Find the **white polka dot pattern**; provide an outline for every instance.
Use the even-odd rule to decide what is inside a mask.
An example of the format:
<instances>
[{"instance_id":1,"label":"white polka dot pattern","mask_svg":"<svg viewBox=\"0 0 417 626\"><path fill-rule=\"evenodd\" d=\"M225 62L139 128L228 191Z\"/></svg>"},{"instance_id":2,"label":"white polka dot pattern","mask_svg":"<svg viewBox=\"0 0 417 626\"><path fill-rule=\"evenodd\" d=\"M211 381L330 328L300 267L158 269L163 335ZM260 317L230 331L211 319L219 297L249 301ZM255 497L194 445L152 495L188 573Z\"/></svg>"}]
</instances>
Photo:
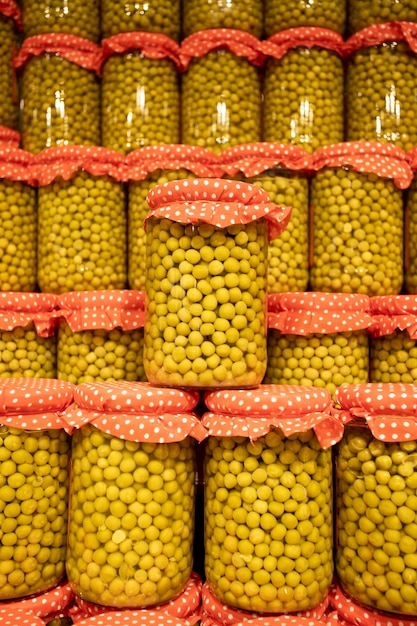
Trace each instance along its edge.
<instances>
[{"instance_id":1,"label":"white polka dot pattern","mask_svg":"<svg viewBox=\"0 0 417 626\"><path fill-rule=\"evenodd\" d=\"M129 290L105 290L101 291L70 292L57 296L58 308L56 315L66 321L73 332L80 332L86 330L100 329L111 330L115 328L120 328L124 330L133 330L144 326L144 312L145 296L144 292Z\"/></svg>"},{"instance_id":2,"label":"white polka dot pattern","mask_svg":"<svg viewBox=\"0 0 417 626\"><path fill-rule=\"evenodd\" d=\"M46 293L14 292L0 292L0 330L12 331L15 327L24 327L32 322L36 329L37 334L42 337L46 337L50 336L54 333L56 322L55 317L55 313L57 306L57 299L55 295Z\"/></svg>"},{"instance_id":3,"label":"white polka dot pattern","mask_svg":"<svg viewBox=\"0 0 417 626\"><path fill-rule=\"evenodd\" d=\"M90 71L99 72L101 59L101 48L91 41L76 35L57 33L47 33L25 38L20 49L14 60L14 66L18 69L22 67L31 57L41 55L47 53L56 54L73 63Z\"/></svg>"},{"instance_id":4,"label":"white polka dot pattern","mask_svg":"<svg viewBox=\"0 0 417 626\"><path fill-rule=\"evenodd\" d=\"M164 613L160 614L151 610L147 611L133 610L126 610L124 611L113 611L94 616L88 617L79 621L77 626L135 626L139 625L148 626L190 626L187 620L170 616Z\"/></svg>"},{"instance_id":5,"label":"white polka dot pattern","mask_svg":"<svg viewBox=\"0 0 417 626\"><path fill-rule=\"evenodd\" d=\"M406 159L410 166L414 173L417 169L417 146L406 152Z\"/></svg>"},{"instance_id":6,"label":"white polka dot pattern","mask_svg":"<svg viewBox=\"0 0 417 626\"><path fill-rule=\"evenodd\" d=\"M361 330L369 327L372 322L372 317L370 313L370 299L368 295L358 294L326 293L316 292L296 293L269 294L268 299L268 322L269 328L274 328L285 334L307 335L313 333L330 333Z\"/></svg>"},{"instance_id":7,"label":"white polka dot pattern","mask_svg":"<svg viewBox=\"0 0 417 626\"><path fill-rule=\"evenodd\" d=\"M320 148L311 156L311 167L314 172L327 167L349 167L360 173L372 173L384 178L392 179L398 188L405 189L411 184L413 176L412 169L407 161L406 154L402 149L392 144L372 142L360 141L356 142L346 142Z\"/></svg>"},{"instance_id":8,"label":"white polka dot pattern","mask_svg":"<svg viewBox=\"0 0 417 626\"><path fill-rule=\"evenodd\" d=\"M0 13L5 16L14 20L16 26L20 31L22 28L22 15L21 10L19 6L15 0L0 0Z\"/></svg>"},{"instance_id":9,"label":"white polka dot pattern","mask_svg":"<svg viewBox=\"0 0 417 626\"><path fill-rule=\"evenodd\" d=\"M377 296L371 297L370 302L372 322L369 328L369 332L373 337L378 337L392 333L397 329L408 332L409 336L413 339L417 338L417 295L393 295L391 296Z\"/></svg>"},{"instance_id":10,"label":"white polka dot pattern","mask_svg":"<svg viewBox=\"0 0 417 626\"><path fill-rule=\"evenodd\" d=\"M310 156L305 150L298 146L289 144L284 144L273 142L259 142L261 143L242 144L225 149L217 156L226 175L232 176L241 173L247 177L251 177L256 176L266 171L277 167L287 169L291 171L309 170Z\"/></svg>"},{"instance_id":11,"label":"white polka dot pattern","mask_svg":"<svg viewBox=\"0 0 417 626\"><path fill-rule=\"evenodd\" d=\"M265 384L253 390L222 390L205 393L204 400L209 411L202 416L202 424L207 430L209 436L243 436L256 439L268 433L271 428L280 428L285 436L313 429L322 447L327 448L340 440L343 434L343 428L339 419L331 414L331 396L327 389L294 385L274 385Z\"/></svg>"},{"instance_id":12,"label":"white polka dot pattern","mask_svg":"<svg viewBox=\"0 0 417 626\"><path fill-rule=\"evenodd\" d=\"M413 51L417 53L417 24L410 22L393 21L387 23L375 24L361 30L354 34L345 41L345 53L350 54L365 46L373 46L382 44L389 41L406 41Z\"/></svg>"},{"instance_id":13,"label":"white polka dot pattern","mask_svg":"<svg viewBox=\"0 0 417 626\"><path fill-rule=\"evenodd\" d=\"M0 146L2 150L5 147L15 148L19 148L21 136L20 132L6 126L0 126Z\"/></svg>"},{"instance_id":14,"label":"white polka dot pattern","mask_svg":"<svg viewBox=\"0 0 417 626\"><path fill-rule=\"evenodd\" d=\"M140 51L145 58L156 59L160 59L167 58L174 62L179 70L181 67L179 56L179 45L169 37L161 33L141 32L125 32L103 39L101 43L102 55L101 63L104 64L109 57L114 54L121 54L131 51Z\"/></svg>"},{"instance_id":15,"label":"white polka dot pattern","mask_svg":"<svg viewBox=\"0 0 417 626\"><path fill-rule=\"evenodd\" d=\"M73 600L75 596L69 584L65 582L44 593L28 596L19 600L7 601L2 601L0 606L5 609L14 610L20 610L32 615L43 617L64 610Z\"/></svg>"},{"instance_id":16,"label":"white polka dot pattern","mask_svg":"<svg viewBox=\"0 0 417 626\"><path fill-rule=\"evenodd\" d=\"M262 42L261 49L265 55L278 59L282 58L289 50L299 47L318 47L333 51L343 57L344 49L344 41L342 36L336 32L330 29L318 27L295 27L278 32Z\"/></svg>"},{"instance_id":17,"label":"white polka dot pattern","mask_svg":"<svg viewBox=\"0 0 417 626\"><path fill-rule=\"evenodd\" d=\"M249 620L242 622L236 622L234 626L310 626L323 626L324 622L313 618L286 614L272 617L258 616L258 618Z\"/></svg>"},{"instance_id":18,"label":"white polka dot pattern","mask_svg":"<svg viewBox=\"0 0 417 626\"><path fill-rule=\"evenodd\" d=\"M33 615L28 614L26 611L16 609L15 611L0 607L0 622L1 626L45 626L44 621L40 617Z\"/></svg>"},{"instance_id":19,"label":"white polka dot pattern","mask_svg":"<svg viewBox=\"0 0 417 626\"><path fill-rule=\"evenodd\" d=\"M336 391L336 405L339 405L341 410L339 416L340 421L346 423L355 418L362 418L366 421L373 435L377 439L388 442L407 441L417 439L417 385L402 383L366 383L362 384L342 385Z\"/></svg>"},{"instance_id":20,"label":"white polka dot pattern","mask_svg":"<svg viewBox=\"0 0 417 626\"><path fill-rule=\"evenodd\" d=\"M225 48L229 50L237 56L245 57L253 64L259 66L263 65L265 57L262 51L262 43L254 36L247 32L235 29L227 28L215 28L197 32L184 39L181 43L180 50L180 58L185 70L193 58L197 57L201 57L214 50L221 48Z\"/></svg>"},{"instance_id":21,"label":"white polka dot pattern","mask_svg":"<svg viewBox=\"0 0 417 626\"><path fill-rule=\"evenodd\" d=\"M269 194L257 186L247 183L215 178L211 179L204 178L172 181L153 187L148 194L147 201L151 209L144 222L151 217L160 217L183 223L208 223L219 228L225 228L233 224L246 224L259 219L267 219L269 226L269 236L270 240L277 238L288 224L291 216L291 208L278 206L270 202Z\"/></svg>"},{"instance_id":22,"label":"white polka dot pattern","mask_svg":"<svg viewBox=\"0 0 417 626\"><path fill-rule=\"evenodd\" d=\"M0 136L0 178L12 181L19 181L34 185L35 182L34 177L34 160L33 155L26 151L17 148L1 146L2 140Z\"/></svg>"}]
</instances>

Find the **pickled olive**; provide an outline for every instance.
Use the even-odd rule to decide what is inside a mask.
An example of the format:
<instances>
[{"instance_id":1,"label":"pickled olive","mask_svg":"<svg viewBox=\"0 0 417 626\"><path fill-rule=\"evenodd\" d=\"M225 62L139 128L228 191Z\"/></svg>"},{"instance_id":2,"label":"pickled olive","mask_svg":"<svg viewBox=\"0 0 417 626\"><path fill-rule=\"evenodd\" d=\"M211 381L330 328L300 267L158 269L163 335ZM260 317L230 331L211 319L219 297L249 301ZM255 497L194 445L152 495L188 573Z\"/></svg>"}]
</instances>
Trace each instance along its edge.
<instances>
[{"instance_id":1,"label":"pickled olive","mask_svg":"<svg viewBox=\"0 0 417 626\"><path fill-rule=\"evenodd\" d=\"M417 113L417 57L404 42L389 42L378 46L366 47L357 51L348 61L346 77L346 141L374 141L391 143L407 151L417 144L417 130L414 123Z\"/></svg>"},{"instance_id":2,"label":"pickled olive","mask_svg":"<svg viewBox=\"0 0 417 626\"><path fill-rule=\"evenodd\" d=\"M36 195L35 189L21 182L3 179L0 184L0 291L30 292L35 291L37 282L36 269L36 246L37 228Z\"/></svg>"},{"instance_id":3,"label":"pickled olive","mask_svg":"<svg viewBox=\"0 0 417 626\"><path fill-rule=\"evenodd\" d=\"M238 224L222 229L204 223L185 225L166 219L150 218L147 223L147 254L146 283L147 302L144 341L144 367L148 380L155 384L172 386L211 387L251 387L262 381L266 367L266 296L267 226L264 219L244 225Z\"/></svg>"},{"instance_id":4,"label":"pickled olive","mask_svg":"<svg viewBox=\"0 0 417 626\"><path fill-rule=\"evenodd\" d=\"M123 184L107 176L94 177L83 171L78 171L69 181L57 180L38 190L38 283L42 291L52 293L63 293L69 291L75 291L109 289L121 289L125 287L126 279L126 224L124 190Z\"/></svg>"},{"instance_id":5,"label":"pickled olive","mask_svg":"<svg viewBox=\"0 0 417 626\"><path fill-rule=\"evenodd\" d=\"M343 95L344 84L342 59L333 51L316 47L310 48L298 47L290 50L281 59L268 58L266 62L263 92L264 99L263 110L263 141L293 144L303 148L310 153L323 146L337 143L343 141L344 110Z\"/></svg>"},{"instance_id":6,"label":"pickled olive","mask_svg":"<svg viewBox=\"0 0 417 626\"><path fill-rule=\"evenodd\" d=\"M170 171L166 170L163 171L159 170L151 173L142 181L130 181L128 191L128 281L130 289L136 289L141 291L145 290L146 261L146 236L143 223L149 209L146 199L148 192L157 185L170 181L196 177L192 173L184 169Z\"/></svg>"},{"instance_id":7,"label":"pickled olive","mask_svg":"<svg viewBox=\"0 0 417 626\"><path fill-rule=\"evenodd\" d=\"M338 168L326 168L317 173L311 183L311 204L314 209L313 224L313 264L310 270L310 283L313 290L327 292L362 293L369 295L397 294L401 291L403 280L403 209L402 190L397 188L392 180L383 178L373 174L364 174L342 167Z\"/></svg>"},{"instance_id":8,"label":"pickled olive","mask_svg":"<svg viewBox=\"0 0 417 626\"><path fill-rule=\"evenodd\" d=\"M369 26L373 24L396 21L402 21L417 22L417 7L412 0L397 0L393 3L392 0L349 0L348 27L348 32L353 33Z\"/></svg>"},{"instance_id":9,"label":"pickled olive","mask_svg":"<svg viewBox=\"0 0 417 626\"><path fill-rule=\"evenodd\" d=\"M261 90L258 70L245 58L236 56L225 48L209 52L201 58L193 59L182 77L182 120L181 125L182 143L208 148L216 152L234 145L261 141Z\"/></svg>"},{"instance_id":10,"label":"pickled olive","mask_svg":"<svg viewBox=\"0 0 417 626\"><path fill-rule=\"evenodd\" d=\"M389 334L381 337L372 337L370 344L370 382L411 383L417 383L417 353L416 340L411 338L407 331L396 330Z\"/></svg>"},{"instance_id":11,"label":"pickled olive","mask_svg":"<svg viewBox=\"0 0 417 626\"><path fill-rule=\"evenodd\" d=\"M38 335L32 323L24 327L17 327L11 331L0 330L0 378L16 377L39 378L56 378L56 340L55 336L47 337L42 337Z\"/></svg>"},{"instance_id":12,"label":"pickled olive","mask_svg":"<svg viewBox=\"0 0 417 626\"><path fill-rule=\"evenodd\" d=\"M416 533L417 493L416 457L417 441L388 443L375 439L365 425L349 426L345 427L345 434L336 451L336 517L337 523L336 570L342 587L357 601L380 610L412 615L416 613L417 603L417 584Z\"/></svg>"},{"instance_id":13,"label":"pickled olive","mask_svg":"<svg viewBox=\"0 0 417 626\"><path fill-rule=\"evenodd\" d=\"M180 10L180 0L160 0L140 1L140 2L129 0L122 2L118 0L101 0L101 22L102 38L106 38L123 32L138 31L161 33L166 35L177 41L179 40L181 23Z\"/></svg>"},{"instance_id":14,"label":"pickled olive","mask_svg":"<svg viewBox=\"0 0 417 626\"><path fill-rule=\"evenodd\" d=\"M261 37L263 29L263 12L262 1L258 0L213 0L183 0L182 16L182 28L183 36L186 37L196 32L212 28L233 28L248 32L257 37Z\"/></svg>"},{"instance_id":15,"label":"pickled olive","mask_svg":"<svg viewBox=\"0 0 417 626\"><path fill-rule=\"evenodd\" d=\"M93 72L83 68L57 55L46 53L40 56L30 58L23 67L21 83L21 108L22 112L21 123L22 147L32 153L37 153L46 148L58 145L100 145L100 89L97 77Z\"/></svg>"},{"instance_id":16,"label":"pickled olive","mask_svg":"<svg viewBox=\"0 0 417 626\"><path fill-rule=\"evenodd\" d=\"M408 219L407 223L408 229L405 233L407 239L406 244L406 249L407 253L405 261L405 275L404 280L407 293L412 294L417 294L417 179L415 176L407 192L407 211Z\"/></svg>"},{"instance_id":17,"label":"pickled olive","mask_svg":"<svg viewBox=\"0 0 417 626\"><path fill-rule=\"evenodd\" d=\"M23 28L26 38L45 33L65 33L80 36L95 42L99 40L100 29L99 0L22 0L22 10Z\"/></svg>"},{"instance_id":18,"label":"pickled olive","mask_svg":"<svg viewBox=\"0 0 417 626\"><path fill-rule=\"evenodd\" d=\"M0 14L0 57L1 61L0 82L0 91L2 94L0 105L0 126L4 126L15 129L18 127L18 118L19 112L18 107L14 100L13 87L13 51L17 48L18 42L18 37L13 20L12 20Z\"/></svg>"},{"instance_id":19,"label":"pickled olive","mask_svg":"<svg viewBox=\"0 0 417 626\"><path fill-rule=\"evenodd\" d=\"M57 585L65 574L67 514L68 468L70 453L70 437L62 430L53 429L38 431L31 431L2 426L0 434L0 548L3 552L0 564L0 599L5 600L21 597L42 591Z\"/></svg>"},{"instance_id":20,"label":"pickled olive","mask_svg":"<svg viewBox=\"0 0 417 626\"><path fill-rule=\"evenodd\" d=\"M65 321L58 328L57 355L57 371L58 379L70 381L75 384L85 382L122 380L133 381L146 381L143 364L143 328L129 331L118 328L109 331L100 329L73 332Z\"/></svg>"},{"instance_id":21,"label":"pickled olive","mask_svg":"<svg viewBox=\"0 0 417 626\"><path fill-rule=\"evenodd\" d=\"M341 384L350 383L368 383L368 347L369 343L366 331L357 331L323 334L314 333L305 336L286 334L281 334L278 330L270 329L268 335L268 363L264 383L283 384L293 384L322 387L328 389L332 396Z\"/></svg>"},{"instance_id":22,"label":"pickled olive","mask_svg":"<svg viewBox=\"0 0 417 626\"><path fill-rule=\"evenodd\" d=\"M332 540L332 487L331 450L322 450L312 431L284 437L280 431L274 430L252 442L245 437L208 437L205 459L205 574L214 594L226 604L242 609L263 612L295 612L317 606L328 593L333 575Z\"/></svg>"},{"instance_id":23,"label":"pickled olive","mask_svg":"<svg viewBox=\"0 0 417 626\"><path fill-rule=\"evenodd\" d=\"M319 27L331 29L343 35L345 30L346 14L346 4L345 0L320 0L313 2L310 0L265 0L264 9L264 33L266 37L270 37L276 33L292 27L309 26Z\"/></svg>"},{"instance_id":24,"label":"pickled olive","mask_svg":"<svg viewBox=\"0 0 417 626\"><path fill-rule=\"evenodd\" d=\"M111 436L87 424L74 433L72 451L71 501L69 515L67 569L68 579L75 593L86 600L106 606L125 607L141 607L168 601L180 592L190 577L192 566L192 552L194 528L194 483L195 467L194 442L189 438L177 443L152 443L128 441Z\"/></svg>"},{"instance_id":25,"label":"pickled olive","mask_svg":"<svg viewBox=\"0 0 417 626\"><path fill-rule=\"evenodd\" d=\"M178 72L173 62L169 59L160 59L146 58L139 53L127 53L111 56L104 65L102 73L102 92L101 105L102 127L102 145L123 153L148 145L179 143L180 137L180 101Z\"/></svg>"}]
</instances>

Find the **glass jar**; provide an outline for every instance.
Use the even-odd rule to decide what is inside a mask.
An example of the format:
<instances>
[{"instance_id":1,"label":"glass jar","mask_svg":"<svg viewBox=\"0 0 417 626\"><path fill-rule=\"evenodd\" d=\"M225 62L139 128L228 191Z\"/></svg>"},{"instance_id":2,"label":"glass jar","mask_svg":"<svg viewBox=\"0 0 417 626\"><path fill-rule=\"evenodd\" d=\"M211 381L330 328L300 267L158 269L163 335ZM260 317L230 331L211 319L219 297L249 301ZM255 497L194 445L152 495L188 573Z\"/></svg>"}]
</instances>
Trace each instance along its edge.
<instances>
[{"instance_id":1,"label":"glass jar","mask_svg":"<svg viewBox=\"0 0 417 626\"><path fill-rule=\"evenodd\" d=\"M41 290L57 294L72 291L86 291L124 288L127 280L125 191L122 179L123 154L100 147L91 148L83 146L71 147L45 149L36 159L36 175L39 182L38 195L38 283Z\"/></svg>"},{"instance_id":2,"label":"glass jar","mask_svg":"<svg viewBox=\"0 0 417 626\"><path fill-rule=\"evenodd\" d=\"M369 353L369 339L367 330L371 323L369 296L356 294L328 294L313 292L302 293L270 295L268 299L269 322L268 341L268 363L264 382L276 384L296 384L326 388L333 396L337 388L344 383L368 383Z\"/></svg>"},{"instance_id":3,"label":"glass jar","mask_svg":"<svg viewBox=\"0 0 417 626\"><path fill-rule=\"evenodd\" d=\"M22 0L23 29L26 37L47 33L65 33L85 38L98 43L100 32L100 0L77 0Z\"/></svg>"},{"instance_id":4,"label":"glass jar","mask_svg":"<svg viewBox=\"0 0 417 626\"><path fill-rule=\"evenodd\" d=\"M165 35L177 41L180 39L181 19L180 14L180 0L155 0L139 1L125 0L121 3L120 0L101 0L101 25L102 37L105 38L124 32L136 31L152 32Z\"/></svg>"},{"instance_id":5,"label":"glass jar","mask_svg":"<svg viewBox=\"0 0 417 626\"><path fill-rule=\"evenodd\" d=\"M407 293L412 294L417 294L417 178L416 174L417 170L417 149L413 148L407 154L407 158L413 173L413 177L410 185L406 192L405 221L405 239L404 243L405 249L405 259L404 268L405 272L404 281L404 285Z\"/></svg>"},{"instance_id":6,"label":"glass jar","mask_svg":"<svg viewBox=\"0 0 417 626\"><path fill-rule=\"evenodd\" d=\"M77 36L58 33L33 36L25 39L14 62L21 74L21 121L22 147L30 152L36 153L48 147L60 145L100 145L100 87L98 79L98 73L100 65L100 48L92 42Z\"/></svg>"},{"instance_id":7,"label":"glass jar","mask_svg":"<svg viewBox=\"0 0 417 626\"><path fill-rule=\"evenodd\" d=\"M297 145L310 153L323 146L343 141L344 125L344 69L342 55L343 39L338 33L322 28L293 28L273 36L264 42L263 49L267 56L263 87L263 126L262 137L263 141Z\"/></svg>"},{"instance_id":8,"label":"glass jar","mask_svg":"<svg viewBox=\"0 0 417 626\"><path fill-rule=\"evenodd\" d=\"M264 29L265 37L269 37L279 32L290 28L299 27L319 27L333 30L343 36L345 31L346 15L347 11L346 0L318 0L311 2L311 0L265 0L264 5Z\"/></svg>"},{"instance_id":9,"label":"glass jar","mask_svg":"<svg viewBox=\"0 0 417 626\"><path fill-rule=\"evenodd\" d=\"M349 0L348 29L349 33L354 33L375 24L393 22L417 22L417 7L413 0Z\"/></svg>"},{"instance_id":10,"label":"glass jar","mask_svg":"<svg viewBox=\"0 0 417 626\"><path fill-rule=\"evenodd\" d=\"M335 559L337 576L341 588L357 602L378 610L415 616L417 601L417 569L415 557L415 519L417 508L415 454L417 449L416 386L398 383L371 383L367 385L345 385L337 390L337 398L345 425L345 433L335 452L336 490L336 548Z\"/></svg>"},{"instance_id":11,"label":"glass jar","mask_svg":"<svg viewBox=\"0 0 417 626\"><path fill-rule=\"evenodd\" d=\"M128 282L130 289L145 290L146 273L146 246L144 221L149 209L146 200L148 192L157 185L176 180L200 177L221 177L223 170L218 165L214 154L209 150L195 146L175 145L157 145L144 147L130 153L126 158L126 165L128 181Z\"/></svg>"},{"instance_id":12,"label":"glass jar","mask_svg":"<svg viewBox=\"0 0 417 626\"><path fill-rule=\"evenodd\" d=\"M0 292L0 378L56 378L56 348L55 319L56 299L53 294L39 293Z\"/></svg>"},{"instance_id":13,"label":"glass jar","mask_svg":"<svg viewBox=\"0 0 417 626\"><path fill-rule=\"evenodd\" d=\"M417 144L417 130L414 123L417 115L417 47L414 42L417 32L417 24L390 23L371 26L350 37L346 43L346 51L348 55L345 88L346 104L345 108L346 116L345 141L374 141L393 144L405 150L409 150Z\"/></svg>"},{"instance_id":14,"label":"glass jar","mask_svg":"<svg viewBox=\"0 0 417 626\"><path fill-rule=\"evenodd\" d=\"M313 156L312 167L315 172L310 185L310 201L312 213L310 285L312 290L326 292L362 293L370 296L396 294L401 291L403 283L403 191L410 183L413 173L406 162L404 152L393 145L363 142L353 143L348 142L319 150Z\"/></svg>"},{"instance_id":15,"label":"glass jar","mask_svg":"<svg viewBox=\"0 0 417 626\"><path fill-rule=\"evenodd\" d=\"M182 78L182 97L181 143L208 148L217 153L230 146L245 143L261 141L261 86L258 66L263 63L263 55L259 52L260 44L259 40L244 31L221 29L212 29L195 33L182 42L180 51L184 66Z\"/></svg>"},{"instance_id":16,"label":"glass jar","mask_svg":"<svg viewBox=\"0 0 417 626\"><path fill-rule=\"evenodd\" d=\"M146 306L144 364L148 380L153 384L173 386L209 387L251 387L261 382L266 368L266 321L267 255L268 237L276 236L286 227L291 211L271 204L265 191L248 184L213 178L170 182L153 188L148 195L148 203L151 209L146 219L147 258L146 279L147 302Z\"/></svg>"},{"instance_id":17,"label":"glass jar","mask_svg":"<svg viewBox=\"0 0 417 626\"><path fill-rule=\"evenodd\" d=\"M0 182L0 291L30 292L36 290L37 281L36 264L37 242L37 202L32 170L32 158L30 154L17 148L0 147L0 158L1 173Z\"/></svg>"},{"instance_id":18,"label":"glass jar","mask_svg":"<svg viewBox=\"0 0 417 626\"><path fill-rule=\"evenodd\" d=\"M110 382L117 380L146 381L143 364L144 322L144 306L145 296L143 292L124 290L105 290L101 291L71 292L57 296L59 321L57 332L57 377L75 384L100 381Z\"/></svg>"},{"instance_id":19,"label":"glass jar","mask_svg":"<svg viewBox=\"0 0 417 626\"><path fill-rule=\"evenodd\" d=\"M0 459L0 515L1 529L0 552L1 559L0 600L9 600L44 591L57 585L65 575L68 486L68 468L70 456L70 432L60 414L72 401L74 388L71 384L54 380L31 380L16 377L11 385L9 380L0 380L1 412Z\"/></svg>"},{"instance_id":20,"label":"glass jar","mask_svg":"<svg viewBox=\"0 0 417 626\"><path fill-rule=\"evenodd\" d=\"M192 412L198 401L198 395L179 390L153 388L145 383L115 382L111 383L83 383L77 386L74 398L77 404L66 413L66 419L78 426L73 434L68 535L67 572L68 580L76 595L87 601L120 609L145 607L169 601L182 591L190 577L193 563L195 443L206 436L205 430Z\"/></svg>"},{"instance_id":21,"label":"glass jar","mask_svg":"<svg viewBox=\"0 0 417 626\"><path fill-rule=\"evenodd\" d=\"M219 28L238 29L249 33L256 37L260 38L263 33L263 9L262 0L213 0L183 0L182 15L182 29L183 37L187 37L196 32L208 29Z\"/></svg>"},{"instance_id":22,"label":"glass jar","mask_svg":"<svg viewBox=\"0 0 417 626\"><path fill-rule=\"evenodd\" d=\"M308 227L309 221L309 183L307 175L308 165L307 153L296 146L263 142L258 144L242 145L227 149L221 154L220 161L227 175L262 188L267 192L272 202L281 206L290 206L292 210L291 219L286 229L280 236L269 243L268 256L268 292L273 293L303 291L307 289L309 277Z\"/></svg>"},{"instance_id":23,"label":"glass jar","mask_svg":"<svg viewBox=\"0 0 417 626\"><path fill-rule=\"evenodd\" d=\"M280 385L262 385L259 389L210 392L204 397L208 412L203 415L202 422L209 434L205 449L205 564L206 578L213 594L226 604L248 611L283 613L308 610L320 604L328 594L333 576L332 531L332 446L344 433L339 421L329 415L331 402L329 391L322 389L307 390L303 386ZM311 427L313 414L315 427Z\"/></svg>"},{"instance_id":24,"label":"glass jar","mask_svg":"<svg viewBox=\"0 0 417 626\"><path fill-rule=\"evenodd\" d=\"M19 32L22 26L21 17L21 10L15 0L3 0L0 6L0 92L2 95L0 106L0 126L4 126L11 129L18 129L18 119L19 115L17 87L13 66L13 61L14 51L17 49L19 41Z\"/></svg>"}]
</instances>

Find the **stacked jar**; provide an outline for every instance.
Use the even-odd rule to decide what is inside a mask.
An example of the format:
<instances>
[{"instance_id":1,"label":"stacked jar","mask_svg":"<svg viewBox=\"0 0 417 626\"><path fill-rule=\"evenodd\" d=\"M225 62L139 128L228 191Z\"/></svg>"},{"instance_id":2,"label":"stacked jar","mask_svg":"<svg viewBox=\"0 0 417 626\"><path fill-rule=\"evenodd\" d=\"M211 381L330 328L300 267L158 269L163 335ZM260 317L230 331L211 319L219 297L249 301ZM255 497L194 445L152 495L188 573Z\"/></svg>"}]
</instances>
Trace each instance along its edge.
<instances>
[{"instance_id":1,"label":"stacked jar","mask_svg":"<svg viewBox=\"0 0 417 626\"><path fill-rule=\"evenodd\" d=\"M262 0L228 0L227 4L221 1L214 3L209 0L183 0L182 13L182 31L184 39L197 32L209 29L237 29L249 33L255 37L260 38L263 32L263 11Z\"/></svg>"},{"instance_id":2,"label":"stacked jar","mask_svg":"<svg viewBox=\"0 0 417 626\"><path fill-rule=\"evenodd\" d=\"M18 87L13 66L13 56L18 45L20 32L22 28L22 15L20 7L15 0L3 0L0 4L0 91L2 94L2 99L0 107L0 130L9 134L16 135L20 140L20 135L18 132L19 120L18 97Z\"/></svg>"},{"instance_id":3,"label":"stacked jar","mask_svg":"<svg viewBox=\"0 0 417 626\"><path fill-rule=\"evenodd\" d=\"M277 33L291 28L302 27L312 27L327 28L336 32L342 36L344 35L347 16L347 0L321 0L318 2L312 2L309 0L277 0L264 0L264 32L266 38L270 37Z\"/></svg>"},{"instance_id":4,"label":"stacked jar","mask_svg":"<svg viewBox=\"0 0 417 626\"><path fill-rule=\"evenodd\" d=\"M416 174L417 168L417 148L414 148L407 152L407 158L413 173L413 179L406 193L405 220L405 251L404 268L405 272L404 283L408 294L417 294L417 178Z\"/></svg>"}]
</instances>

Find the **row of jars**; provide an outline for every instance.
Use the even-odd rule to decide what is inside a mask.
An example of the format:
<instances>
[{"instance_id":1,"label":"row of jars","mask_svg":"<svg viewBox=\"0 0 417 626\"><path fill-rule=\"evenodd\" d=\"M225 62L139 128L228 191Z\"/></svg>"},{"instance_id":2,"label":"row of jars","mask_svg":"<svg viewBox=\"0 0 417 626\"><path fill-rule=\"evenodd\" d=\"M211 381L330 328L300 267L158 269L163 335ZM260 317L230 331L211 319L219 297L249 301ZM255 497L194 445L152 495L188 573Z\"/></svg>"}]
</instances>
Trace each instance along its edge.
<instances>
[{"instance_id":1,"label":"row of jars","mask_svg":"<svg viewBox=\"0 0 417 626\"><path fill-rule=\"evenodd\" d=\"M361 30L346 41L329 29L306 27L287 30L263 41L243 31L234 29L201 30L179 44L165 35L142 32L120 33L104 40L100 46L76 36L53 33L26 38L11 64L12 46L8 50L8 62L2 64L4 95L0 108L0 125L20 132L21 147L35 153L52 146L73 144L99 145L125 153L147 145L180 143L205 147L217 152L234 145L260 141L290 143L311 152L325 145L358 140L388 142L407 150L417 145L417 131L413 120L417 117L417 87L416 24L409 22L389 22Z\"/></svg>"},{"instance_id":2,"label":"row of jars","mask_svg":"<svg viewBox=\"0 0 417 626\"><path fill-rule=\"evenodd\" d=\"M344 594L375 611L413 617L417 614L417 567L415 554L416 500L416 385L345 385L338 390L333 404L328 391L290 385L265 385L251 390L213 391L201 398L197 392L127 382L74 384L55 380L16 379L0 382L2 432L0 440L0 598L9 601L35 595L57 586L65 577L84 610L94 613L131 608L157 607L176 598L192 580L195 527L195 490L198 449L203 459L204 499L204 575L216 609L222 603L242 616L239 622L258 616L294 613L307 615L326 606L334 575Z\"/></svg>"},{"instance_id":3,"label":"row of jars","mask_svg":"<svg viewBox=\"0 0 417 626\"><path fill-rule=\"evenodd\" d=\"M0 152L0 291L60 292L133 288L144 291L146 279L146 242L144 220L150 210L146 197L156 186L176 180L197 180L205 177L241 180L263 190L274 204L292 209L291 218L284 232L277 233L268 244L267 290L272 293L303 291L362 293L370 296L399 294L404 287L410 293L417 293L417 198L414 174L417 168L416 150L407 153L388 144L368 143L343 143L321 149L311 156L296 146L268 143L235 146L218 156L206 149L180 145L150 146L125 155L99 147L60 147L47 149L36 155L11 147L4 147Z\"/></svg>"}]
</instances>

